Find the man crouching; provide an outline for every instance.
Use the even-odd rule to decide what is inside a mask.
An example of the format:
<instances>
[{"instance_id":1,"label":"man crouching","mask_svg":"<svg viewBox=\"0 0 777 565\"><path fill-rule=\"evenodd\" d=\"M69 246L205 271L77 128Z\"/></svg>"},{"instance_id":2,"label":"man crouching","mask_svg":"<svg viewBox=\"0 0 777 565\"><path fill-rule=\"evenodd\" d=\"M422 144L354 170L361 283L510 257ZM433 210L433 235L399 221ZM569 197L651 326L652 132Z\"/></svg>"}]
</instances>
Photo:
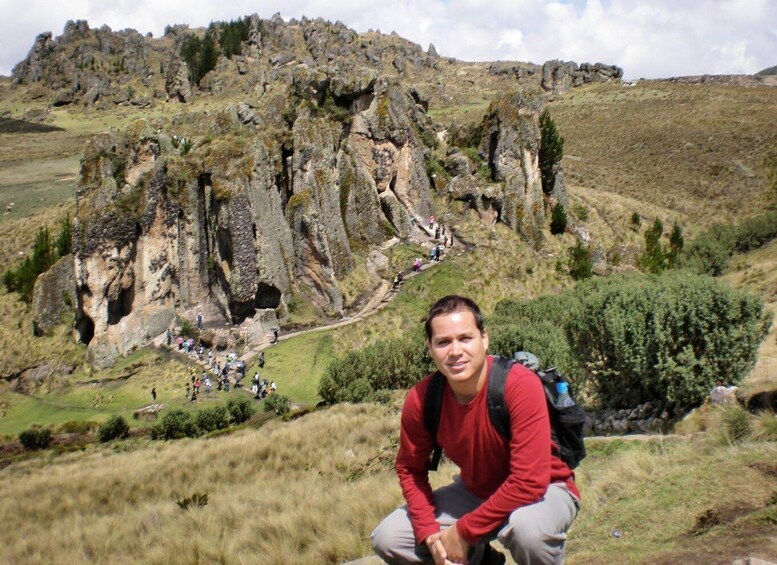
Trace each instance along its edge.
<instances>
[{"instance_id":1,"label":"man crouching","mask_svg":"<svg viewBox=\"0 0 777 565\"><path fill-rule=\"evenodd\" d=\"M372 544L377 554L388 563L401 564L419 563L484 565L504 563L504 557L490 547L489 542L497 537L518 564L563 564L566 532L578 513L579 493L574 482L574 474L553 450L549 418L543 385L529 370L517 363L510 370L505 387L505 403L510 419L511 439L506 439L491 425L487 400L487 385L493 357L487 355L489 339L479 307L469 298L453 295L438 300L430 309L425 324L428 351L438 370L444 377L442 408L436 440L461 471L451 484L432 492L428 475L429 458L436 444L424 421L424 401L432 375L427 376L410 390L404 404L401 420L400 445L395 466L406 504L385 518L372 534Z\"/></svg>"}]
</instances>

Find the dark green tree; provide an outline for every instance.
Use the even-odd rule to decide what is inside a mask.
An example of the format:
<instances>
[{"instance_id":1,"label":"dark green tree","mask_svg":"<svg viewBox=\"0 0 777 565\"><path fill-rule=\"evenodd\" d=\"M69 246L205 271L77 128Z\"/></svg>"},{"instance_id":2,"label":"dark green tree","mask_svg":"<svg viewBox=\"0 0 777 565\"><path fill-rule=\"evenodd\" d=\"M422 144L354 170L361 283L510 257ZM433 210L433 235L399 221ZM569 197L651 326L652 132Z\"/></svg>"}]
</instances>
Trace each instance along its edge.
<instances>
[{"instance_id":1,"label":"dark green tree","mask_svg":"<svg viewBox=\"0 0 777 565\"><path fill-rule=\"evenodd\" d=\"M593 273L593 264L589 247L584 245L579 239L575 246L568 249L569 257L568 267L570 276L575 280L582 280L590 278Z\"/></svg>"},{"instance_id":2,"label":"dark green tree","mask_svg":"<svg viewBox=\"0 0 777 565\"><path fill-rule=\"evenodd\" d=\"M222 25L219 40L222 53L227 57L231 58L232 56L241 54L242 50L242 43L248 39L249 33L249 18L239 18Z\"/></svg>"},{"instance_id":3,"label":"dark green tree","mask_svg":"<svg viewBox=\"0 0 777 565\"><path fill-rule=\"evenodd\" d=\"M54 248L57 258L63 257L72 251L73 229L73 223L68 213L67 215L60 225L60 230L54 243Z\"/></svg>"},{"instance_id":4,"label":"dark green tree","mask_svg":"<svg viewBox=\"0 0 777 565\"><path fill-rule=\"evenodd\" d=\"M566 229L568 220L566 211L563 205L559 202L552 208L550 230L552 235L563 234Z\"/></svg>"},{"instance_id":5,"label":"dark green tree","mask_svg":"<svg viewBox=\"0 0 777 565\"><path fill-rule=\"evenodd\" d=\"M669 248L666 257L666 262L667 268L674 268L677 264L679 258L684 246L684 237L682 228L675 222L669 240Z\"/></svg>"},{"instance_id":6,"label":"dark green tree","mask_svg":"<svg viewBox=\"0 0 777 565\"><path fill-rule=\"evenodd\" d=\"M661 240L663 232L663 223L657 218L652 225L645 233L645 249L638 261L641 269L646 272L656 274L662 272L666 267L666 257Z\"/></svg>"},{"instance_id":7,"label":"dark green tree","mask_svg":"<svg viewBox=\"0 0 777 565\"><path fill-rule=\"evenodd\" d=\"M218 53L212 33L207 33L203 40L198 69L198 74L195 82L199 85L202 78L209 72L215 68L218 58Z\"/></svg>"},{"instance_id":8,"label":"dark green tree","mask_svg":"<svg viewBox=\"0 0 777 565\"><path fill-rule=\"evenodd\" d=\"M551 193L554 186L557 168L562 158L564 141L550 115L549 111L546 108L540 115L539 119L540 137L539 163L541 174L542 189L547 194Z\"/></svg>"}]
</instances>

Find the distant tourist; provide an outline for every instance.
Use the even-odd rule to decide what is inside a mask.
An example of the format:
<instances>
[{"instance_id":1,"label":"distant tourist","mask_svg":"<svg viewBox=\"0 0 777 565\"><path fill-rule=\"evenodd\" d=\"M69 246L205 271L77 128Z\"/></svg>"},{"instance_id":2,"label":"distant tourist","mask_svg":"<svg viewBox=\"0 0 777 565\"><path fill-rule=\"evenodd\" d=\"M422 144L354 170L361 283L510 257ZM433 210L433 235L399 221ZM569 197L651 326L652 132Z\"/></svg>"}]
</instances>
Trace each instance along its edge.
<instances>
[{"instance_id":1,"label":"distant tourist","mask_svg":"<svg viewBox=\"0 0 777 565\"><path fill-rule=\"evenodd\" d=\"M156 402L157 397L157 393L155 387L152 387L151 392L153 402Z\"/></svg>"}]
</instances>

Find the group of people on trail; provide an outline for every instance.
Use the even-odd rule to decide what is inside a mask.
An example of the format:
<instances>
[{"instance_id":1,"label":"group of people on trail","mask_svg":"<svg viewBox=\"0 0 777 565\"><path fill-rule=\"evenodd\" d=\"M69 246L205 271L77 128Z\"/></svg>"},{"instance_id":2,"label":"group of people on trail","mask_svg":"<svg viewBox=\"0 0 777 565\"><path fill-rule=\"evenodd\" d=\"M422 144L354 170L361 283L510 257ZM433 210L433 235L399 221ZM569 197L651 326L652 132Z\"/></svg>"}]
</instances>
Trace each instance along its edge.
<instances>
[{"instance_id":1,"label":"group of people on trail","mask_svg":"<svg viewBox=\"0 0 777 565\"><path fill-rule=\"evenodd\" d=\"M265 399L267 396L276 392L277 388L275 381L269 381L266 379L260 378L258 371L252 379L252 392L256 399Z\"/></svg>"},{"instance_id":2,"label":"group of people on trail","mask_svg":"<svg viewBox=\"0 0 777 565\"><path fill-rule=\"evenodd\" d=\"M207 356L202 342L198 340L196 346L194 339L182 335L175 337L172 328L168 328L165 336L168 347L174 347L174 341L179 352L195 357L198 361L203 362L207 359L206 369L202 369L202 374L198 377L195 369L191 368L190 378L186 383L186 398L191 401L197 401L204 387L204 392L211 393L213 384L212 378L216 380L218 392L230 392L231 388L240 388L242 379L246 376L246 363L239 359L234 351L229 353L221 361L214 353L213 349L207 349ZM252 391L257 399L261 399L274 392L278 388L274 381L269 382L265 379L259 382L255 389L252 385ZM203 326L203 320L202 313L198 312L195 319L196 327L201 330ZM258 357L258 366L262 369L265 365L265 352L261 351ZM273 335L272 342L277 343L279 335L279 327L273 327L271 331ZM156 402L157 394L155 386L152 390L152 400Z\"/></svg>"}]
</instances>

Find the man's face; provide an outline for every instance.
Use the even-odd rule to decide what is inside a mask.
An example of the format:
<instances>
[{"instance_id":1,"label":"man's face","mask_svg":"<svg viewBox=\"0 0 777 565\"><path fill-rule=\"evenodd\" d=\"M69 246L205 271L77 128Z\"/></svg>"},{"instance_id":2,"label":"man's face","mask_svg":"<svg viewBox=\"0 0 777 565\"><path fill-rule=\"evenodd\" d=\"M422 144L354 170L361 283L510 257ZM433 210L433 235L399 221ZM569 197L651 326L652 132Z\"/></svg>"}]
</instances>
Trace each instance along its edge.
<instances>
[{"instance_id":1,"label":"man's face","mask_svg":"<svg viewBox=\"0 0 777 565\"><path fill-rule=\"evenodd\" d=\"M489 341L488 335L485 331L481 333L477 326L474 315L468 310L461 310L445 315L435 317L431 322L432 335L427 344L429 352L438 369L449 381L452 385L459 384L476 383L483 373Z\"/></svg>"}]
</instances>

